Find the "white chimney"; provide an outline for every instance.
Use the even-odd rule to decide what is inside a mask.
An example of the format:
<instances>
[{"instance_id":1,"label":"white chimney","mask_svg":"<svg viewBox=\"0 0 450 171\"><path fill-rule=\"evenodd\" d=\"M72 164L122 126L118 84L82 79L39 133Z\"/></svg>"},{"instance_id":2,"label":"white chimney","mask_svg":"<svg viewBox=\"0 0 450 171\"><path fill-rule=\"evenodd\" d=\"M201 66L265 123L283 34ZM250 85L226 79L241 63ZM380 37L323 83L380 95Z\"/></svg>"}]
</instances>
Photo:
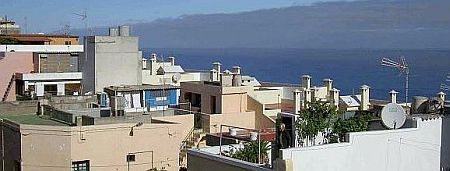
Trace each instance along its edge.
<instances>
[{"instance_id":1,"label":"white chimney","mask_svg":"<svg viewBox=\"0 0 450 171\"><path fill-rule=\"evenodd\" d=\"M302 103L303 101L304 100L300 98L302 97L301 94L303 92L297 89L293 92L294 96L294 114L299 114L299 112L303 105Z\"/></svg>"},{"instance_id":2,"label":"white chimney","mask_svg":"<svg viewBox=\"0 0 450 171\"><path fill-rule=\"evenodd\" d=\"M390 96L391 103L397 103L397 94L399 93L394 90L392 90L389 92Z\"/></svg>"},{"instance_id":3,"label":"white chimney","mask_svg":"<svg viewBox=\"0 0 450 171\"><path fill-rule=\"evenodd\" d=\"M142 69L146 69L147 67L147 59L146 58L142 58Z\"/></svg>"},{"instance_id":4,"label":"white chimney","mask_svg":"<svg viewBox=\"0 0 450 171\"><path fill-rule=\"evenodd\" d=\"M215 69L211 69L210 72L210 81L219 81L219 78L217 76L217 71Z\"/></svg>"},{"instance_id":5,"label":"white chimney","mask_svg":"<svg viewBox=\"0 0 450 171\"><path fill-rule=\"evenodd\" d=\"M175 57L168 57L168 62L172 63L171 64L171 66L174 66L175 64Z\"/></svg>"},{"instance_id":6,"label":"white chimney","mask_svg":"<svg viewBox=\"0 0 450 171\"><path fill-rule=\"evenodd\" d=\"M304 91L305 105L304 103L305 108L308 108L308 103L312 102L311 101L311 90L309 89L305 89Z\"/></svg>"},{"instance_id":7,"label":"white chimney","mask_svg":"<svg viewBox=\"0 0 450 171\"><path fill-rule=\"evenodd\" d=\"M149 67L150 71L150 75L156 75L156 72L158 68L157 67L157 54L153 53L152 52L150 59L150 65Z\"/></svg>"},{"instance_id":8,"label":"white chimney","mask_svg":"<svg viewBox=\"0 0 450 171\"><path fill-rule=\"evenodd\" d=\"M217 80L220 78L221 70L221 63L219 62L214 62L213 64L213 68L216 72L217 70L215 77L216 81Z\"/></svg>"},{"instance_id":9,"label":"white chimney","mask_svg":"<svg viewBox=\"0 0 450 171\"><path fill-rule=\"evenodd\" d=\"M330 93L330 100L332 105L338 108L339 102L339 91L341 91L335 88L332 88L329 93Z\"/></svg>"},{"instance_id":10,"label":"white chimney","mask_svg":"<svg viewBox=\"0 0 450 171\"><path fill-rule=\"evenodd\" d=\"M241 68L238 66L233 66L232 71L232 73L240 75L241 73Z\"/></svg>"},{"instance_id":11,"label":"white chimney","mask_svg":"<svg viewBox=\"0 0 450 171\"><path fill-rule=\"evenodd\" d=\"M310 89L311 85L311 76L307 75L303 75L302 78L302 87L306 89Z\"/></svg>"},{"instance_id":12,"label":"white chimney","mask_svg":"<svg viewBox=\"0 0 450 171\"><path fill-rule=\"evenodd\" d=\"M446 94L445 93L441 91L442 92L437 93L437 95L438 99L442 101L443 102L445 102L445 98Z\"/></svg>"},{"instance_id":13,"label":"white chimney","mask_svg":"<svg viewBox=\"0 0 450 171\"><path fill-rule=\"evenodd\" d=\"M330 95L330 93L332 89L332 82L334 81L328 78L327 78L323 80L323 86L326 87L327 87L327 95Z\"/></svg>"},{"instance_id":14,"label":"white chimney","mask_svg":"<svg viewBox=\"0 0 450 171\"><path fill-rule=\"evenodd\" d=\"M312 87L310 88L311 92L311 101L319 101L320 100L318 96L318 88L314 86L315 87Z\"/></svg>"},{"instance_id":15,"label":"white chimney","mask_svg":"<svg viewBox=\"0 0 450 171\"><path fill-rule=\"evenodd\" d=\"M365 111L369 109L369 97L370 99L369 94L370 94L369 91L370 87L366 85L362 85L364 86L361 86L360 91L361 89L361 97L360 110Z\"/></svg>"}]
</instances>

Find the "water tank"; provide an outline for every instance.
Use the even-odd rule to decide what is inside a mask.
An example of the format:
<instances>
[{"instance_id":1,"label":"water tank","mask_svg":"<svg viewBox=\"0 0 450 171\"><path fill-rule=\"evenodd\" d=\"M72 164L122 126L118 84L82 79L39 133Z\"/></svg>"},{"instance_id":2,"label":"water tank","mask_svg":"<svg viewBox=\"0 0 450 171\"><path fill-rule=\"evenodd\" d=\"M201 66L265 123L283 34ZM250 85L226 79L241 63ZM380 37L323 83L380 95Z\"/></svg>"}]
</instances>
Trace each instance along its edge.
<instances>
[{"instance_id":1,"label":"water tank","mask_svg":"<svg viewBox=\"0 0 450 171\"><path fill-rule=\"evenodd\" d=\"M119 36L129 36L130 34L130 30L129 26L123 25L124 26L119 26Z\"/></svg>"},{"instance_id":2,"label":"water tank","mask_svg":"<svg viewBox=\"0 0 450 171\"><path fill-rule=\"evenodd\" d=\"M109 30L109 36L119 36L118 28L112 27L110 27Z\"/></svg>"},{"instance_id":3,"label":"water tank","mask_svg":"<svg viewBox=\"0 0 450 171\"><path fill-rule=\"evenodd\" d=\"M427 97L419 96L414 96L413 99L413 101L411 105L411 113L414 114L418 114L425 113L427 110L427 105L428 99Z\"/></svg>"}]
</instances>

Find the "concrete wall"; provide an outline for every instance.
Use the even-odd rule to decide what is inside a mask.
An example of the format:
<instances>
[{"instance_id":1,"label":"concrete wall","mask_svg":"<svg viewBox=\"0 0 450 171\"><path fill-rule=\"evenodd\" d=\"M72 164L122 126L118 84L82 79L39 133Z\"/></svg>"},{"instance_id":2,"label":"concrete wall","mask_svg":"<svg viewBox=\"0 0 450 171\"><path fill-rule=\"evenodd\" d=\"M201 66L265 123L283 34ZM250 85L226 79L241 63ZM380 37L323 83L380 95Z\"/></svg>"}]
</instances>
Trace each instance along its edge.
<instances>
[{"instance_id":1,"label":"concrete wall","mask_svg":"<svg viewBox=\"0 0 450 171\"><path fill-rule=\"evenodd\" d=\"M349 143L341 143L299 148L282 149L282 159L287 160L292 160L294 170L302 171L307 170L315 170L328 171L340 170L357 171L364 170L368 171L391 170L423 171L426 170L440 170L441 129L442 123L442 119L438 118L437 119L425 120L418 119L417 124L417 128L411 128L392 130L373 131L349 133Z\"/></svg>"},{"instance_id":2,"label":"concrete wall","mask_svg":"<svg viewBox=\"0 0 450 171\"><path fill-rule=\"evenodd\" d=\"M263 168L253 163L243 161L227 157L212 154L196 150L188 150L188 171L212 171L210 170L218 171L269 171L270 169Z\"/></svg>"},{"instance_id":3,"label":"concrete wall","mask_svg":"<svg viewBox=\"0 0 450 171\"><path fill-rule=\"evenodd\" d=\"M248 111L250 112L234 113L222 114L202 115L203 122L205 127L207 127L206 132L213 133L221 132L220 131L220 126L221 124L225 125L229 125L247 128L254 129L256 128L255 117L255 112L253 111ZM209 130L208 128L209 125Z\"/></svg>"},{"instance_id":4,"label":"concrete wall","mask_svg":"<svg viewBox=\"0 0 450 171\"><path fill-rule=\"evenodd\" d=\"M15 171L18 163L16 163L21 161L21 155L20 157L21 149L21 141L20 126L14 123L4 120L2 127L2 131L3 136L2 139L6 141L3 142L4 158L3 164L4 166L4 171Z\"/></svg>"},{"instance_id":5,"label":"concrete wall","mask_svg":"<svg viewBox=\"0 0 450 171\"><path fill-rule=\"evenodd\" d=\"M138 49L138 37L108 36L90 36L85 43L87 56L88 59L84 62L90 62L83 65L83 72L86 78L83 82L83 84L87 91L102 92L104 87L126 85L142 85L142 69L141 54ZM95 63L92 67L90 63Z\"/></svg>"},{"instance_id":6,"label":"concrete wall","mask_svg":"<svg viewBox=\"0 0 450 171\"><path fill-rule=\"evenodd\" d=\"M33 54L28 52L16 52L14 53L6 53L5 57L1 58L0 59L0 101L2 97L3 98L5 92L12 76L15 73L29 73L34 70L33 61ZM15 83L9 93L7 101L14 101L15 99Z\"/></svg>"},{"instance_id":7,"label":"concrete wall","mask_svg":"<svg viewBox=\"0 0 450 171\"><path fill-rule=\"evenodd\" d=\"M264 110L264 104L262 104L256 100L249 96L248 97L247 104L248 110L249 110L255 111L255 126L257 129L266 128L271 128L275 127L275 123L269 117L265 115Z\"/></svg>"}]
</instances>

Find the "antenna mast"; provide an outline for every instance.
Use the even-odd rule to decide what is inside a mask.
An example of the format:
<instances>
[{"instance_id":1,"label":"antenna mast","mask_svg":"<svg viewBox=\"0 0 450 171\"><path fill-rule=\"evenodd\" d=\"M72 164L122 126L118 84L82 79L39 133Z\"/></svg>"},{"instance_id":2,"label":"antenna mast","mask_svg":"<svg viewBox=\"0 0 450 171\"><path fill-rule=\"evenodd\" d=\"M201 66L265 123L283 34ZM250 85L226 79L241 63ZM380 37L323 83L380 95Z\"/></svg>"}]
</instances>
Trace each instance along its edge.
<instances>
[{"instance_id":1,"label":"antenna mast","mask_svg":"<svg viewBox=\"0 0 450 171\"><path fill-rule=\"evenodd\" d=\"M405 102L407 106L408 100L409 82L409 68L405 58L404 56L400 57L400 61L398 62L396 62L388 58L382 58L381 63L381 65L393 68L397 68L398 69L400 73L404 73L405 75Z\"/></svg>"}]
</instances>

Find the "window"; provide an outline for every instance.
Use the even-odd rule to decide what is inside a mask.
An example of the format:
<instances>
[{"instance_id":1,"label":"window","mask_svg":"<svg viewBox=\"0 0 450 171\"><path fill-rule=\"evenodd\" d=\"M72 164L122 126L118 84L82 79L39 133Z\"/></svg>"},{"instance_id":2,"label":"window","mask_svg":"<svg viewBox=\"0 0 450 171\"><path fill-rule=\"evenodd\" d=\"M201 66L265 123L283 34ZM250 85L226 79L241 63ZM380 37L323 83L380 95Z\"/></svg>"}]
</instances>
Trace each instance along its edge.
<instances>
[{"instance_id":1,"label":"window","mask_svg":"<svg viewBox=\"0 0 450 171\"><path fill-rule=\"evenodd\" d=\"M71 41L65 41L65 45L71 45Z\"/></svg>"},{"instance_id":2,"label":"window","mask_svg":"<svg viewBox=\"0 0 450 171\"><path fill-rule=\"evenodd\" d=\"M86 160L82 161L78 161L72 162L72 171L89 171L90 169L89 164L89 160Z\"/></svg>"},{"instance_id":3,"label":"window","mask_svg":"<svg viewBox=\"0 0 450 171\"><path fill-rule=\"evenodd\" d=\"M127 158L127 162L134 162L135 160L135 155L133 154L128 154L126 160Z\"/></svg>"}]
</instances>

